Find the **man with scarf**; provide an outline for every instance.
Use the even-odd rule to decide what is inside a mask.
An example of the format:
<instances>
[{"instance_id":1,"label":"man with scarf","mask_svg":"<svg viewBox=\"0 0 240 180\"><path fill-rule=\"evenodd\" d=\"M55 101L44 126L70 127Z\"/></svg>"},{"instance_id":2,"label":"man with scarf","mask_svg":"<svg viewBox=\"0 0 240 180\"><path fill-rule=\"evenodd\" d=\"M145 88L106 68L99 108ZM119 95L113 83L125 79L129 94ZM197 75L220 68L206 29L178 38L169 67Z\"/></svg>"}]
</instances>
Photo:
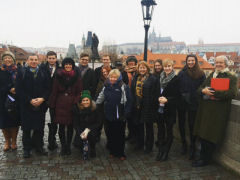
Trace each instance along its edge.
<instances>
[{"instance_id":1,"label":"man with scarf","mask_svg":"<svg viewBox=\"0 0 240 180\"><path fill-rule=\"evenodd\" d=\"M97 82L94 70L92 69L88 66L89 60L89 54L85 53L81 53L80 56L79 62L79 66L78 71L79 69L79 74L82 80L83 90L87 90L90 91L92 97L95 97L96 88L97 86ZM76 147L80 147L79 141L80 143L79 137L77 134L74 139L74 141L73 145Z\"/></svg>"},{"instance_id":2,"label":"man with scarf","mask_svg":"<svg viewBox=\"0 0 240 180\"><path fill-rule=\"evenodd\" d=\"M230 113L231 107L231 101L236 95L238 90L237 87L237 78L228 68L228 60L226 56L217 56L215 62L215 71L211 73L207 79L203 83L198 90L198 92L202 97L200 101L199 106L196 117L196 120L194 128L194 135L196 135L200 138L201 148L200 155L200 159L192 163L192 167L199 167L208 165L212 157L213 153L216 148L216 146L222 142L225 130L226 130L227 122ZM212 89L211 85L211 81L218 80L219 77L223 79L228 80L228 84L226 84L229 88L225 90Z\"/></svg>"},{"instance_id":3,"label":"man with scarf","mask_svg":"<svg viewBox=\"0 0 240 180\"><path fill-rule=\"evenodd\" d=\"M27 61L28 67L24 67L23 70L18 72L17 79L17 83L16 92L20 99L21 123L22 128L23 132L23 136L22 139L24 152L23 157L29 159L31 150L35 147L36 152L41 155L48 155L43 148L44 143L43 142L44 131L45 121L45 114L47 110L46 102L49 96L49 79L43 68L39 66L39 60L37 55L33 54L28 57Z\"/></svg>"}]
</instances>

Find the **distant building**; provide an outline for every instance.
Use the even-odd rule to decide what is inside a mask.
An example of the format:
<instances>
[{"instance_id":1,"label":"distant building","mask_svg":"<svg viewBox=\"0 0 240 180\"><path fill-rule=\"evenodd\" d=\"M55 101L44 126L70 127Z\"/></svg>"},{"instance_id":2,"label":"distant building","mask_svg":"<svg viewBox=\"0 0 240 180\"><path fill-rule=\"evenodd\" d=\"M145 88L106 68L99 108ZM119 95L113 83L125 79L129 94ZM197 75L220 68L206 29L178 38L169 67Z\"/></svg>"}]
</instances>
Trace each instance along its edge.
<instances>
[{"instance_id":1,"label":"distant building","mask_svg":"<svg viewBox=\"0 0 240 180\"><path fill-rule=\"evenodd\" d=\"M78 60L78 56L76 52L75 44L69 44L68 52L67 53L66 57L69 57L75 60L76 62Z\"/></svg>"},{"instance_id":2,"label":"distant building","mask_svg":"<svg viewBox=\"0 0 240 180\"><path fill-rule=\"evenodd\" d=\"M189 45L187 46L189 54L190 53L198 53L205 52L203 53L208 52L240 52L240 43L226 43L210 44L205 44L201 43L199 44L195 44Z\"/></svg>"},{"instance_id":3,"label":"distant building","mask_svg":"<svg viewBox=\"0 0 240 180\"><path fill-rule=\"evenodd\" d=\"M153 68L154 62L156 59L160 59L164 60L166 59L170 59L174 61L174 68L177 73L186 65L185 59L186 59L187 54L157 54L153 53L150 51L148 51L148 59L147 61L150 67ZM213 70L215 68L201 57L197 55L200 68L204 71L206 75L210 74ZM144 59L144 55L143 53L139 55L136 55L136 58L139 60L137 61L141 61ZM123 60L126 60L127 56L123 56Z\"/></svg>"},{"instance_id":4,"label":"distant building","mask_svg":"<svg viewBox=\"0 0 240 180\"><path fill-rule=\"evenodd\" d=\"M175 53L177 54L182 53L186 53L186 46L185 42L179 42L173 41L171 37L170 36L164 37L163 38L160 34L157 36L154 30L154 28L152 32L150 32L148 40L148 49L155 53ZM139 42L135 43L127 43L116 45L117 47L117 52L120 54L139 54L143 52L144 50L144 42L139 43Z\"/></svg>"}]
</instances>

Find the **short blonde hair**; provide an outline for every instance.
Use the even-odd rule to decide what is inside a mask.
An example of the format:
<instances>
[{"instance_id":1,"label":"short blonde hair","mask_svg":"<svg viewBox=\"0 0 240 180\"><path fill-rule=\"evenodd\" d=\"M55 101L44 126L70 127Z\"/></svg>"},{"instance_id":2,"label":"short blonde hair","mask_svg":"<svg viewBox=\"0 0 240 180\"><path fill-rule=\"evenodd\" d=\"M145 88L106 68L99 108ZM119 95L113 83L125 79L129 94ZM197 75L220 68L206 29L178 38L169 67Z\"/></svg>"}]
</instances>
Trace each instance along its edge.
<instances>
[{"instance_id":1,"label":"short blonde hair","mask_svg":"<svg viewBox=\"0 0 240 180\"><path fill-rule=\"evenodd\" d=\"M143 65L147 68L148 73L150 73L150 68L148 64L144 61L140 61L137 66L137 70L139 74L139 68L142 64Z\"/></svg>"},{"instance_id":2,"label":"short blonde hair","mask_svg":"<svg viewBox=\"0 0 240 180\"><path fill-rule=\"evenodd\" d=\"M166 67L168 65L172 65L173 66L174 65L174 61L170 59L167 59L163 61L163 67Z\"/></svg>"},{"instance_id":3,"label":"short blonde hair","mask_svg":"<svg viewBox=\"0 0 240 180\"><path fill-rule=\"evenodd\" d=\"M118 69L114 69L110 71L108 77L109 77L114 74L117 75L118 79L119 78L121 74L119 70Z\"/></svg>"}]
</instances>

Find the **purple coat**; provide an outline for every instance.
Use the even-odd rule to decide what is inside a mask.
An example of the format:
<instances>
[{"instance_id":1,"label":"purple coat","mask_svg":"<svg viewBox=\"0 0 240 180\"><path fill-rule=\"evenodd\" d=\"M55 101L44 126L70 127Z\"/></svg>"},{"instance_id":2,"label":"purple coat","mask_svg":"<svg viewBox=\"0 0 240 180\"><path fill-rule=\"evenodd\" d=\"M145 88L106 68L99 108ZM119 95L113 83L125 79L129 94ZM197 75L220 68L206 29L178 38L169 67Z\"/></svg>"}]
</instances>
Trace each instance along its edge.
<instances>
[{"instance_id":1,"label":"purple coat","mask_svg":"<svg viewBox=\"0 0 240 180\"><path fill-rule=\"evenodd\" d=\"M73 105L79 101L81 95L82 87L82 82L80 77L79 76L77 71L76 70L74 76L67 80L66 79L66 75L62 73L62 69L60 69L57 73L57 77L54 81L53 84L52 92L50 98L49 104L50 108L54 108L55 110L55 116L54 121L55 123L67 125L72 124L73 120L73 112L72 114Z\"/></svg>"}]
</instances>

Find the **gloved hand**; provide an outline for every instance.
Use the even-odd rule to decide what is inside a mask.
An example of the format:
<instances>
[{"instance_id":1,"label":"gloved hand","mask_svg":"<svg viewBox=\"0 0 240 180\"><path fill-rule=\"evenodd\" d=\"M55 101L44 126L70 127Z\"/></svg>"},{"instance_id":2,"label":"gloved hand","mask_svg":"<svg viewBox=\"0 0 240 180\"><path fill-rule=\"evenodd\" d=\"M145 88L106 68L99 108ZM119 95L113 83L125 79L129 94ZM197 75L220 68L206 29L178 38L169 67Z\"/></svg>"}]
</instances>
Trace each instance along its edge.
<instances>
[{"instance_id":1,"label":"gloved hand","mask_svg":"<svg viewBox=\"0 0 240 180\"><path fill-rule=\"evenodd\" d=\"M88 134L90 131L90 129L86 128L85 129L81 134L80 137L83 139L87 139Z\"/></svg>"}]
</instances>

